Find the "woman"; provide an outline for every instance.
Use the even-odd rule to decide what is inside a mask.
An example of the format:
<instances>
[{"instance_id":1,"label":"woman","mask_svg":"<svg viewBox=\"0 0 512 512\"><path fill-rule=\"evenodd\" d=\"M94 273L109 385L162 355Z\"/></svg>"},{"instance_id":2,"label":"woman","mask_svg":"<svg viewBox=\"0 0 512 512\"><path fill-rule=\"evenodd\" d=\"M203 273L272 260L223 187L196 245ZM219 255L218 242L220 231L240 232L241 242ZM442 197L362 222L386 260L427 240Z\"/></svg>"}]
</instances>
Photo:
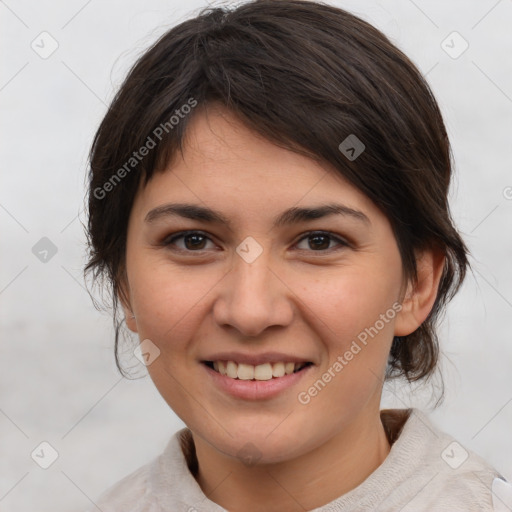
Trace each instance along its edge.
<instances>
[{"instance_id":1,"label":"woman","mask_svg":"<svg viewBox=\"0 0 512 512\"><path fill-rule=\"evenodd\" d=\"M234 10L210 9L170 30L140 58L127 77L98 130L91 152L88 234L91 252L87 269L95 278L106 277L112 288L115 312L120 307L128 328L140 338L139 354L158 390L187 427L173 435L163 454L105 492L96 505L103 511L371 511L464 511L499 510L512 487L496 469L433 425L420 409L379 410L384 380L403 377L411 382L429 378L436 370L439 351L435 321L463 281L468 264L467 249L452 222L447 198L451 175L450 146L439 108L426 82L411 61L374 27L341 9L313 2L262 0L241 5ZM122 323L116 318L116 350Z\"/></svg>"}]
</instances>

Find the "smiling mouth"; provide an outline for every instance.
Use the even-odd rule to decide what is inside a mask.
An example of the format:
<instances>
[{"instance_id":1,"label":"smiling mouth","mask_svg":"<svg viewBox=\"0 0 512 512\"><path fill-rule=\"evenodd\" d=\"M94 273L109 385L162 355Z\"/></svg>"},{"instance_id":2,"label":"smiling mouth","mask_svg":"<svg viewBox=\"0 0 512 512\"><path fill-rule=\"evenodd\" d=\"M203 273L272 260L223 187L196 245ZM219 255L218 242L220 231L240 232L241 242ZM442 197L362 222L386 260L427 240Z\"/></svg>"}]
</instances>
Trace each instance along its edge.
<instances>
[{"instance_id":1,"label":"smiling mouth","mask_svg":"<svg viewBox=\"0 0 512 512\"><path fill-rule=\"evenodd\" d=\"M237 363L233 361L202 361L206 366L222 375L235 380L249 380L264 381L278 378L295 373L299 372L305 368L314 364L310 362L302 363L287 362L265 363L257 366L241 363Z\"/></svg>"}]
</instances>

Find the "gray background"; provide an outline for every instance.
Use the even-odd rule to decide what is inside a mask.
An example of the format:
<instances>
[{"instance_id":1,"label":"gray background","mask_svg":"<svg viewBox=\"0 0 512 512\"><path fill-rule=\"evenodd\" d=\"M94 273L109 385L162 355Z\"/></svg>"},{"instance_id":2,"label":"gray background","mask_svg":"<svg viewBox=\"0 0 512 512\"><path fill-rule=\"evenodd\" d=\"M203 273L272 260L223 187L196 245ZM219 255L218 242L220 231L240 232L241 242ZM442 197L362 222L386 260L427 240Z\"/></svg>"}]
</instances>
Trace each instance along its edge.
<instances>
[{"instance_id":1,"label":"gray background","mask_svg":"<svg viewBox=\"0 0 512 512\"><path fill-rule=\"evenodd\" d=\"M170 435L183 425L161 398L148 377L132 381L121 379L114 366L111 318L95 310L81 280L85 260L83 199L87 154L91 140L108 104L130 65L164 30L192 15L205 2L84 0L42 2L0 1L0 36L3 49L0 80L0 101L2 109L0 215L1 239L0 294L0 511L71 511L88 507L101 491L161 452ZM431 412L428 385L413 392L401 385L385 386L383 407L417 406L425 409L436 423L512 479L512 349L510 329L512 310L512 172L512 59L512 0L329 1L354 12L380 28L411 57L428 79L441 106L453 146L457 175L451 195L454 218L471 250L474 271L449 309L442 329L443 369L447 390L445 404ZM44 471L29 456L42 441L48 441L60 455L53 465ZM455 30L469 43L469 48L456 59L446 53L441 43ZM43 263L31 250L45 236L58 248L56 254ZM31 47L31 43L50 48L50 39L40 40L45 30L59 43L56 51L44 60ZM460 40L447 39L455 52L462 48Z\"/></svg>"}]
</instances>

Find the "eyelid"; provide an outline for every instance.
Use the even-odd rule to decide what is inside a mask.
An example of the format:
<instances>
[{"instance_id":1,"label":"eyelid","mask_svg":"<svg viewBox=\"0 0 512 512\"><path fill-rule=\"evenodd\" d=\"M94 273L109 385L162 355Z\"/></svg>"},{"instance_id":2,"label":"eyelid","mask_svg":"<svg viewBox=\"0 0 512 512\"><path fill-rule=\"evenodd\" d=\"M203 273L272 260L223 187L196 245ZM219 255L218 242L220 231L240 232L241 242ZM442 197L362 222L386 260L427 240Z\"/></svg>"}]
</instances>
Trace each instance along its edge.
<instances>
[{"instance_id":1,"label":"eyelid","mask_svg":"<svg viewBox=\"0 0 512 512\"><path fill-rule=\"evenodd\" d=\"M315 235L325 235L338 243L338 248L348 247L352 247L352 243L345 238L333 232L320 230L313 230L302 233L298 239L293 243L295 245L304 240ZM210 234L204 231L195 229L197 230L186 230L173 233L165 237L161 243L162 246L167 247L171 245L173 241L180 239L188 235L198 234L203 236L208 240L215 243ZM298 251L302 251L312 253L326 254L338 249L335 246L329 249L316 251L312 250L297 249ZM172 249L178 252L197 253L201 253L207 251L208 249L189 250L187 249L176 248Z\"/></svg>"},{"instance_id":2,"label":"eyelid","mask_svg":"<svg viewBox=\"0 0 512 512\"><path fill-rule=\"evenodd\" d=\"M352 247L352 244L345 238L333 232L320 230L312 230L301 235L301 237L296 241L294 245L296 245L303 240L316 235L323 235L329 237L334 240L338 243L340 247ZM334 247L329 249L316 251L312 250L306 250L306 252L324 254L337 249Z\"/></svg>"},{"instance_id":3,"label":"eyelid","mask_svg":"<svg viewBox=\"0 0 512 512\"><path fill-rule=\"evenodd\" d=\"M205 238L214 243L215 243L210 234L204 231L195 229L193 230L186 230L178 232L173 233L167 236L162 240L161 245L165 246L169 246L172 242L176 240L184 237L188 235L193 235L195 234L204 236ZM207 249L202 249L194 251L179 248L175 250L184 252L188 252L190 253L195 252L199 253L204 251Z\"/></svg>"}]
</instances>

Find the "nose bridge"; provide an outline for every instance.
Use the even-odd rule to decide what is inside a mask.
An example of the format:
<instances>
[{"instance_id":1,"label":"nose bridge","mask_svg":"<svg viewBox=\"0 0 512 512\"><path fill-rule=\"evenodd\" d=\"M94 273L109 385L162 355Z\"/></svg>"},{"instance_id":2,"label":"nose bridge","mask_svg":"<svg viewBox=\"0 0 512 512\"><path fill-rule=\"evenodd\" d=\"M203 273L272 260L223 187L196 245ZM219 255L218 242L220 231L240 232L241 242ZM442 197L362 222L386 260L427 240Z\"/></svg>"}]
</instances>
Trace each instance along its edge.
<instances>
[{"instance_id":1,"label":"nose bridge","mask_svg":"<svg viewBox=\"0 0 512 512\"><path fill-rule=\"evenodd\" d=\"M215 307L215 316L219 325L230 325L246 336L256 336L269 326L276 325L286 325L291 319L292 314L291 307L286 298L284 286L271 270L272 262L271 254L269 249L265 249L252 261L244 259L243 253L234 255L234 261L228 276L224 283L224 287Z\"/></svg>"},{"instance_id":2,"label":"nose bridge","mask_svg":"<svg viewBox=\"0 0 512 512\"><path fill-rule=\"evenodd\" d=\"M250 263L246 261L241 257L236 256L232 269L232 281L233 292L243 298L250 299L256 303L259 302L266 303L272 300L272 287L271 278L272 274L269 269L271 262L268 254L259 256L256 260Z\"/></svg>"}]
</instances>

